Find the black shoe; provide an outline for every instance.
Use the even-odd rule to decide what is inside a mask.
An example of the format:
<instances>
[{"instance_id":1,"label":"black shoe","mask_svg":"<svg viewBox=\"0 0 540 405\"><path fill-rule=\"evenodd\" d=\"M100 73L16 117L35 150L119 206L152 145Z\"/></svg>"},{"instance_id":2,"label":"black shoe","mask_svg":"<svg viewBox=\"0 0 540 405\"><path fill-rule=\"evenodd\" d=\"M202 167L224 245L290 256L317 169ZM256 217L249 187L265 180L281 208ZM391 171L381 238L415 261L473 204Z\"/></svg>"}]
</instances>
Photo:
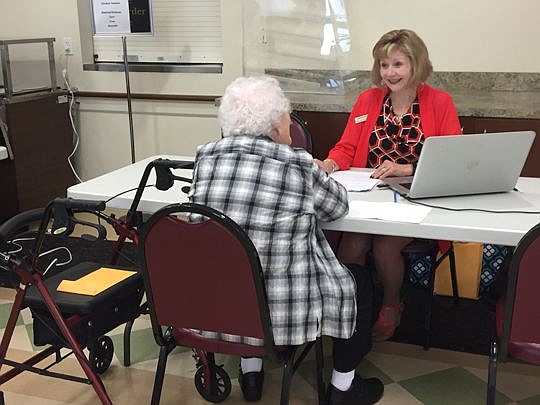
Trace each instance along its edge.
<instances>
[{"instance_id":1,"label":"black shoe","mask_svg":"<svg viewBox=\"0 0 540 405\"><path fill-rule=\"evenodd\" d=\"M261 399L262 394L262 390L264 378L264 369L259 372L250 372L243 374L240 368L238 380L243 393L244 399L247 401L257 401Z\"/></svg>"},{"instance_id":2,"label":"black shoe","mask_svg":"<svg viewBox=\"0 0 540 405\"><path fill-rule=\"evenodd\" d=\"M363 405L374 404L380 400L384 391L384 385L379 379L375 378L362 379L359 375L355 375L351 387L346 391L342 391L329 384L327 392L326 401L326 405Z\"/></svg>"}]
</instances>

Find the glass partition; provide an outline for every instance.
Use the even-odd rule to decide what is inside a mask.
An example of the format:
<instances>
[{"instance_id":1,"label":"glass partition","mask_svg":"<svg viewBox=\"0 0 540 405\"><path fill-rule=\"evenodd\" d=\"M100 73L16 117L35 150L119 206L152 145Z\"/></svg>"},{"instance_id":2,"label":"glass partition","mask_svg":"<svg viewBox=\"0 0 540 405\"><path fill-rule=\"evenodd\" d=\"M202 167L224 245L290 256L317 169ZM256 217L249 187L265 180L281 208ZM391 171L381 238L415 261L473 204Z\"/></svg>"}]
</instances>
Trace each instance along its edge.
<instances>
[{"instance_id":1,"label":"glass partition","mask_svg":"<svg viewBox=\"0 0 540 405\"><path fill-rule=\"evenodd\" d=\"M350 35L345 0L243 0L243 13L244 75L268 74L277 78L286 92L318 93L325 94L346 94L359 88L358 71L346 68L355 64L351 60L353 45Z\"/></svg>"}]
</instances>

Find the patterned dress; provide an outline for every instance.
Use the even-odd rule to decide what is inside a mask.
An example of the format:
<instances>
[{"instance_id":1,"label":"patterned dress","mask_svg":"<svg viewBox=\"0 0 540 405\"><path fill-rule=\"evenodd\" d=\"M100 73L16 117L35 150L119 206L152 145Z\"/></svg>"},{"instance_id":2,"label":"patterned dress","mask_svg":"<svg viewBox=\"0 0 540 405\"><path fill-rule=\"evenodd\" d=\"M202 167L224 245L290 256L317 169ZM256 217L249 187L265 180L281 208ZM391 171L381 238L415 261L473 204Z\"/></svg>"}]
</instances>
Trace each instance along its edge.
<instances>
[{"instance_id":1,"label":"patterned dress","mask_svg":"<svg viewBox=\"0 0 540 405\"><path fill-rule=\"evenodd\" d=\"M314 340L319 334L348 339L354 331L356 312L354 276L336 258L318 225L318 221L333 221L348 213L347 191L314 163L312 156L303 150L276 143L266 136L236 135L199 147L196 157L192 188L189 197L192 202L207 205L228 215L244 229L252 240L259 254L264 274L275 343L279 345L297 345ZM253 344L261 343L236 336L222 336L225 340L244 341ZM238 294L242 293L243 286L238 286Z\"/></svg>"},{"instance_id":2,"label":"patterned dress","mask_svg":"<svg viewBox=\"0 0 540 405\"><path fill-rule=\"evenodd\" d=\"M386 96L381 109L381 113L376 121L375 128L369 137L368 158L368 167L378 167L383 161L388 160L401 164L407 164L417 161L421 152L424 141L424 135L421 126L421 121L419 104L417 98L412 104L408 111L400 117L395 114L392 108L390 97Z\"/></svg>"}]
</instances>

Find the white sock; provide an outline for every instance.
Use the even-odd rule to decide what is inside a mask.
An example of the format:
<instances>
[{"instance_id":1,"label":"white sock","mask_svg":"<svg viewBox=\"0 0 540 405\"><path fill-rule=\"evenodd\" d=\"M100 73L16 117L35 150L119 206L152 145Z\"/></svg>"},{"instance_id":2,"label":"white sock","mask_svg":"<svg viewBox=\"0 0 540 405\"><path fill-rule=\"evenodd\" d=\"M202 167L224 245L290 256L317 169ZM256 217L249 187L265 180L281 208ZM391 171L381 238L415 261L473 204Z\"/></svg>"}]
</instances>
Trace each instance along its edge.
<instances>
[{"instance_id":1,"label":"white sock","mask_svg":"<svg viewBox=\"0 0 540 405\"><path fill-rule=\"evenodd\" d=\"M348 372L338 372L334 368L332 372L331 383L332 385L339 390L343 391L347 391L351 387L353 379L355 374L355 369Z\"/></svg>"},{"instance_id":2,"label":"white sock","mask_svg":"<svg viewBox=\"0 0 540 405\"><path fill-rule=\"evenodd\" d=\"M241 365L242 373L245 374L251 372L261 372L263 363L262 358L253 357L247 358L242 357L241 360Z\"/></svg>"}]
</instances>

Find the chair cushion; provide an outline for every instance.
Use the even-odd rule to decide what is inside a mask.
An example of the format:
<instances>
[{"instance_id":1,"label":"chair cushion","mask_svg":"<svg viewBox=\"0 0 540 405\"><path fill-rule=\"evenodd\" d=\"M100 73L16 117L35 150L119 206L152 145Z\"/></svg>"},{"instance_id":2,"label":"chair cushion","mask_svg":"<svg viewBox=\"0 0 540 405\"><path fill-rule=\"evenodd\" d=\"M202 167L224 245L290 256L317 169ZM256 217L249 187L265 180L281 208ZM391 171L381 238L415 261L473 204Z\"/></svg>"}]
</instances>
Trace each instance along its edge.
<instances>
[{"instance_id":1,"label":"chair cushion","mask_svg":"<svg viewBox=\"0 0 540 405\"><path fill-rule=\"evenodd\" d=\"M507 347L508 357L533 364L540 365L540 343L517 341L510 340ZM506 296L498 300L496 308L496 330L498 341L501 342L503 330L504 312L506 300Z\"/></svg>"},{"instance_id":2,"label":"chair cushion","mask_svg":"<svg viewBox=\"0 0 540 405\"><path fill-rule=\"evenodd\" d=\"M173 328L173 336L178 345L197 348L209 352L233 355L241 356L262 357L268 355L264 346L254 346L243 343L232 342L206 337L190 329L182 328Z\"/></svg>"},{"instance_id":3,"label":"chair cushion","mask_svg":"<svg viewBox=\"0 0 540 405\"><path fill-rule=\"evenodd\" d=\"M513 358L529 363L537 365L540 365L540 344L536 343L522 342L517 342L511 341L508 345L508 355Z\"/></svg>"}]
</instances>

